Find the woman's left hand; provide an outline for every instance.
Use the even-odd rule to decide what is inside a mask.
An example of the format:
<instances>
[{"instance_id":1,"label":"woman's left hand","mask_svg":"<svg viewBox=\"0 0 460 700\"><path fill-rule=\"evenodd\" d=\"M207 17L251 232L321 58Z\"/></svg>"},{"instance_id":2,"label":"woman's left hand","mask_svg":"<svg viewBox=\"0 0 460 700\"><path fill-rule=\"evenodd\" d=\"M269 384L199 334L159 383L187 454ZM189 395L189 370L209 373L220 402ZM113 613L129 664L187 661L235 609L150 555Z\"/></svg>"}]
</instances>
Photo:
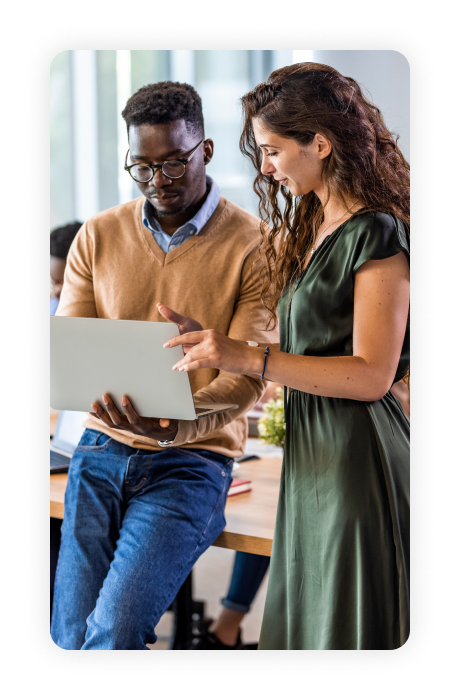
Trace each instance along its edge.
<instances>
[{"instance_id":1,"label":"woman's left hand","mask_svg":"<svg viewBox=\"0 0 460 700\"><path fill-rule=\"evenodd\" d=\"M172 369L182 371L188 371L205 368L213 368L237 374L260 374L263 368L264 348L260 347L250 347L246 342L232 339L215 330L205 330L183 334L174 338L165 344L164 347L173 347L186 344L193 345L186 355Z\"/></svg>"}]
</instances>

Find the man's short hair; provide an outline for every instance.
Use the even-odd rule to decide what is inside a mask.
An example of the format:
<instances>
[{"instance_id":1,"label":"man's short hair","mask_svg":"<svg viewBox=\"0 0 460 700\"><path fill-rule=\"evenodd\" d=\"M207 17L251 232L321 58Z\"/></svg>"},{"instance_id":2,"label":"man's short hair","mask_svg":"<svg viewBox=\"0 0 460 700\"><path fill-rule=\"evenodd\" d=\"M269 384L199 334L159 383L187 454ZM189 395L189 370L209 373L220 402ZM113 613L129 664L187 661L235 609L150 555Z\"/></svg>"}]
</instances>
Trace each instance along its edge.
<instances>
[{"instance_id":1,"label":"man's short hair","mask_svg":"<svg viewBox=\"0 0 460 700\"><path fill-rule=\"evenodd\" d=\"M66 260L70 247L75 237L82 225L82 222L75 221L64 226L56 228L50 233L50 255L59 259Z\"/></svg>"},{"instance_id":2,"label":"man's short hair","mask_svg":"<svg viewBox=\"0 0 460 700\"><path fill-rule=\"evenodd\" d=\"M201 98L193 87L189 84L169 81L164 81L144 86L131 96L122 112L122 116L126 121L128 132L131 125L136 126L144 125L167 124L177 120L185 120L188 131L204 136L204 123Z\"/></svg>"}]
</instances>

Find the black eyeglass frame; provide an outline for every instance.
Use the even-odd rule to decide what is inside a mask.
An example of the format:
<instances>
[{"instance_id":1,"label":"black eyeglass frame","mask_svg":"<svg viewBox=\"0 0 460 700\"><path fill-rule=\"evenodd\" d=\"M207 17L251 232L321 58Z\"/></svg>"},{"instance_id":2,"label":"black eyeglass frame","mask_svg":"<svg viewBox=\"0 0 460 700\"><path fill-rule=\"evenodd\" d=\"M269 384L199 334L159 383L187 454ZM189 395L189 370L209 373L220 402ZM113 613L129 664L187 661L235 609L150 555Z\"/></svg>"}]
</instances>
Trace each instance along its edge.
<instances>
[{"instance_id":1,"label":"black eyeglass frame","mask_svg":"<svg viewBox=\"0 0 460 700\"><path fill-rule=\"evenodd\" d=\"M200 145L208 139L203 138L193 149L187 159L176 159L164 162L156 165L145 163L135 163L129 166L127 164L127 160L129 152L129 148L126 154L124 168L135 182L142 184L148 184L153 178L157 169L161 169L165 177L169 179L178 179L184 176L186 171L186 166L189 162ZM132 174L130 170L134 167L141 165L146 166L152 170L152 176L147 180L138 181ZM184 167L184 171L181 175L173 177L164 172L164 166L169 163L176 163L178 162L182 163Z\"/></svg>"}]
</instances>

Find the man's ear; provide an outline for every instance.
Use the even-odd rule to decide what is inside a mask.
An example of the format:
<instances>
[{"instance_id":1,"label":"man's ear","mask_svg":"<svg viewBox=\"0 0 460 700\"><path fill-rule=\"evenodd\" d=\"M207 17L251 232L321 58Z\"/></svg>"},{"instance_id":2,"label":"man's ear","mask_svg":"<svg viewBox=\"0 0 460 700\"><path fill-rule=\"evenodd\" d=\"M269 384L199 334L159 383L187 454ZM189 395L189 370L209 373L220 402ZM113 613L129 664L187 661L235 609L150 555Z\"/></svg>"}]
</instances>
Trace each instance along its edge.
<instances>
[{"instance_id":1,"label":"man's ear","mask_svg":"<svg viewBox=\"0 0 460 700\"><path fill-rule=\"evenodd\" d=\"M207 165L211 160L213 156L214 147L214 143L211 139L207 139L204 143L204 164Z\"/></svg>"}]
</instances>

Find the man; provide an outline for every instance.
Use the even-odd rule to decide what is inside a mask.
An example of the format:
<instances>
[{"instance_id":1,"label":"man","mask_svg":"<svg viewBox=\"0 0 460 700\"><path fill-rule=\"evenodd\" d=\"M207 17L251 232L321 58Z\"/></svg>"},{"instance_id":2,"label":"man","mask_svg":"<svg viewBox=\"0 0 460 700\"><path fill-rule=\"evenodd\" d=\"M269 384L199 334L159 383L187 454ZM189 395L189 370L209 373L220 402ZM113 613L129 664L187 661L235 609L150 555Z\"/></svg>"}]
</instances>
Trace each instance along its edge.
<instances>
[{"instance_id":1,"label":"man","mask_svg":"<svg viewBox=\"0 0 460 700\"><path fill-rule=\"evenodd\" d=\"M123 401L124 415L117 412L109 394L93 406L87 427L70 465L60 552L56 576L51 636L58 646L68 649L144 649L156 640L155 628L199 556L212 544L225 525L223 512L231 479L232 460L243 453L247 432L246 412L258 401L265 387L260 378L234 375L207 369L189 373L195 399L239 405L239 409L189 422L138 417L128 401ZM261 304L256 269L259 220L220 196L217 184L206 176L205 168L213 156L213 142L205 138L201 101L194 89L186 84L165 82L143 87L131 97L122 113L128 128L129 151L125 165L145 196L92 217L80 230L69 253L58 315L178 322L181 332L211 327L242 341L276 342L275 334L265 331L267 316Z\"/></svg>"}]
</instances>

